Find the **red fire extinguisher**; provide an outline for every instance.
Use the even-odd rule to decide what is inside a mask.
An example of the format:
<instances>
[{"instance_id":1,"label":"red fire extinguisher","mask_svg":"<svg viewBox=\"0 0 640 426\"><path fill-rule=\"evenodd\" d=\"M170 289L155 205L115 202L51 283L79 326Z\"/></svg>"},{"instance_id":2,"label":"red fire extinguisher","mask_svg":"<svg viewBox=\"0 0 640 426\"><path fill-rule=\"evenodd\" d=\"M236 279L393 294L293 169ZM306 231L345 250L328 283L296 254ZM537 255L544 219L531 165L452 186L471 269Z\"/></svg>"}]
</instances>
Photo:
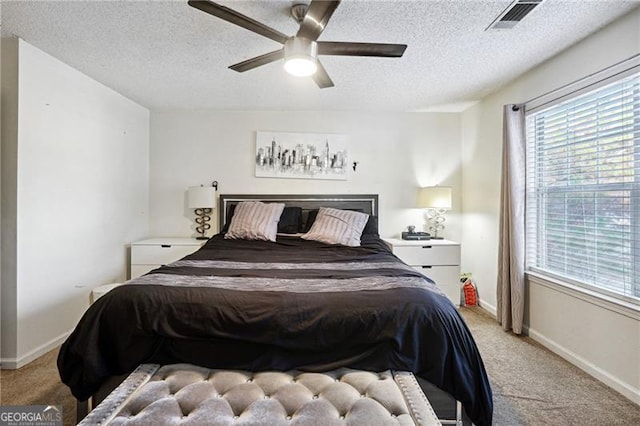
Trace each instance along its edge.
<instances>
[{"instance_id":1,"label":"red fire extinguisher","mask_svg":"<svg viewBox=\"0 0 640 426\"><path fill-rule=\"evenodd\" d=\"M462 283L461 287L463 306L477 306L478 302L477 289L473 281L471 273L464 273L461 275L460 282Z\"/></svg>"}]
</instances>

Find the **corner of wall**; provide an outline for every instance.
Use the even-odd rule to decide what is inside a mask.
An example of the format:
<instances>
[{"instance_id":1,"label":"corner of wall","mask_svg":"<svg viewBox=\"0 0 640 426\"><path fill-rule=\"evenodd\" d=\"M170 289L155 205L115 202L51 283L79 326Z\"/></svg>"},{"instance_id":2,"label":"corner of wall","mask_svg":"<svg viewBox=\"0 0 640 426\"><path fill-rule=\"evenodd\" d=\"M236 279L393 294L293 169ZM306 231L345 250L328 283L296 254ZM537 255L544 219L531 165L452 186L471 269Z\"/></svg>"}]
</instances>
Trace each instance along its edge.
<instances>
[{"instance_id":1,"label":"corner of wall","mask_svg":"<svg viewBox=\"0 0 640 426\"><path fill-rule=\"evenodd\" d=\"M17 214L16 208L17 202L17 174L18 100L18 39L3 37L0 41L0 54L1 58L0 75L1 100L0 105L0 119L2 123L0 136L2 141L0 152L0 182L2 194L2 200L0 206L0 279L2 283L0 290L0 359L16 357L17 351L17 275L16 260L17 246L16 242Z\"/></svg>"}]
</instances>

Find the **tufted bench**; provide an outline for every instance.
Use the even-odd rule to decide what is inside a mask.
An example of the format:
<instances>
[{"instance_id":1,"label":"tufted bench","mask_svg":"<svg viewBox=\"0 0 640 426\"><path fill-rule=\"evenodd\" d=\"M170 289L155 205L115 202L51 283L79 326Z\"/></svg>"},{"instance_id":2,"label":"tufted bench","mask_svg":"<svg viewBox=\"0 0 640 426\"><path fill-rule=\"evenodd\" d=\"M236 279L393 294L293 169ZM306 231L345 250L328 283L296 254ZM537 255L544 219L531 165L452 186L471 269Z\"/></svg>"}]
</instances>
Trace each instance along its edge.
<instances>
[{"instance_id":1,"label":"tufted bench","mask_svg":"<svg viewBox=\"0 0 640 426\"><path fill-rule=\"evenodd\" d=\"M280 425L287 426L310 425L436 425L440 423L412 373L387 371L378 373L347 369L341 369L323 373L311 373L298 371L276 372L254 372L210 369L187 364L179 364L160 366L156 364L142 364L83 420L80 425L225 425Z\"/></svg>"}]
</instances>

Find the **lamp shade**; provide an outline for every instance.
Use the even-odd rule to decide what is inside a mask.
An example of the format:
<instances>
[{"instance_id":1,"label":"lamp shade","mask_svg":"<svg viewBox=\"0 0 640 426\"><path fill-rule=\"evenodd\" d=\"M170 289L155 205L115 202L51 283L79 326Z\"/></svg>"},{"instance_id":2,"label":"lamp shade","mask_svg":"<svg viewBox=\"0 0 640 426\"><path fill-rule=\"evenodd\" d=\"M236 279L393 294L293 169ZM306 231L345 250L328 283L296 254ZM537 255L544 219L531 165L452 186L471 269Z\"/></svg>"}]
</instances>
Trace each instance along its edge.
<instances>
[{"instance_id":1,"label":"lamp shade","mask_svg":"<svg viewBox=\"0 0 640 426\"><path fill-rule=\"evenodd\" d=\"M420 188L418 192L417 202L418 208L428 208L451 209L452 203L452 192L451 187L439 186L434 186L430 187L426 187Z\"/></svg>"},{"instance_id":2,"label":"lamp shade","mask_svg":"<svg viewBox=\"0 0 640 426\"><path fill-rule=\"evenodd\" d=\"M204 187L206 186L200 186L196 187L188 187L188 200L189 208L216 208L216 188L212 186Z\"/></svg>"}]
</instances>

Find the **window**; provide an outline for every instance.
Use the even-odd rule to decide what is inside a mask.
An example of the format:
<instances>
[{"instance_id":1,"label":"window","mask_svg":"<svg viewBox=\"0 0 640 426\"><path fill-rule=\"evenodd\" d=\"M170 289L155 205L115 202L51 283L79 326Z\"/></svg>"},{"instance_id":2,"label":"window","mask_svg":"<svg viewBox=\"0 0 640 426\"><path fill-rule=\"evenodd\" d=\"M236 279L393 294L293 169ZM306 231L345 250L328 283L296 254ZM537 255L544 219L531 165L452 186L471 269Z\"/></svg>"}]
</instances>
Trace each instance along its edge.
<instances>
[{"instance_id":1,"label":"window","mask_svg":"<svg viewBox=\"0 0 640 426\"><path fill-rule=\"evenodd\" d=\"M635 303L640 303L640 72L606 83L595 90L568 98L564 98L553 105L528 112L526 118L527 159L526 206L526 230L527 270Z\"/></svg>"}]
</instances>

